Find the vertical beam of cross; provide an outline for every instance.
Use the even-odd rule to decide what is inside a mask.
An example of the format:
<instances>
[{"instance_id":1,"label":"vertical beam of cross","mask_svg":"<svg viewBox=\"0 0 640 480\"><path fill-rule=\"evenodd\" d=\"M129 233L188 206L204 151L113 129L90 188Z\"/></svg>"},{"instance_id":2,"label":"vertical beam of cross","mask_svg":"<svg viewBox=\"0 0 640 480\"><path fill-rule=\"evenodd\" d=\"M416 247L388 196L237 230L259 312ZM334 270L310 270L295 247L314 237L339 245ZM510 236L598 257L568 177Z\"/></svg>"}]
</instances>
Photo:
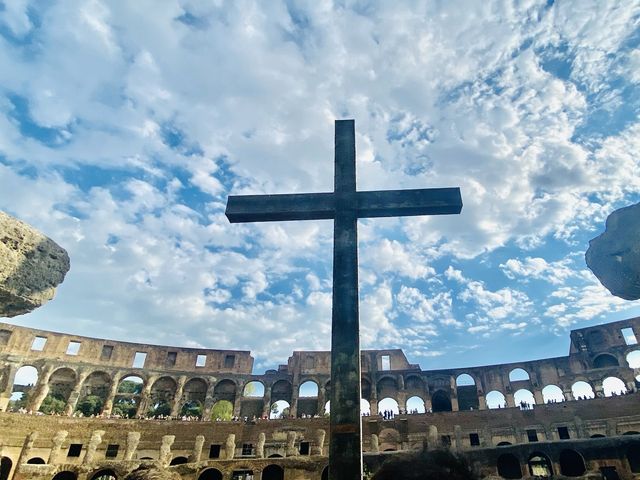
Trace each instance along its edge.
<instances>
[{"instance_id":1,"label":"vertical beam of cross","mask_svg":"<svg viewBox=\"0 0 640 480\"><path fill-rule=\"evenodd\" d=\"M357 229L357 218L423 215L459 214L463 206L459 188L445 188L357 192L356 187L355 128L354 120L340 120L335 122L335 174L334 193L229 196L225 214L231 223L321 219L334 219L333 295L332 322L329 479L334 480L360 480L362 476L362 446L360 409L361 387L361 373L359 343Z\"/></svg>"}]
</instances>

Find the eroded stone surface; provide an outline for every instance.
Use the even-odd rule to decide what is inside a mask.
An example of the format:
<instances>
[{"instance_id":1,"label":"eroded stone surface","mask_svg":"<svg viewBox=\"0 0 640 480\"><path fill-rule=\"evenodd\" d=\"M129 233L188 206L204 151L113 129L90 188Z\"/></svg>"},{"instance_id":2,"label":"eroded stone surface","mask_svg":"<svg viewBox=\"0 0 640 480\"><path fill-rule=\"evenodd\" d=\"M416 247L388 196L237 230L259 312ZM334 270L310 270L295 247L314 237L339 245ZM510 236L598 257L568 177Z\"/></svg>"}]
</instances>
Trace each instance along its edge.
<instances>
[{"instance_id":1,"label":"eroded stone surface","mask_svg":"<svg viewBox=\"0 0 640 480\"><path fill-rule=\"evenodd\" d=\"M610 214L606 221L605 232L590 241L590 245L585 255L586 263L602 284L614 295L627 300L636 300L640 298L640 203L619 209Z\"/></svg>"},{"instance_id":2,"label":"eroded stone surface","mask_svg":"<svg viewBox=\"0 0 640 480\"><path fill-rule=\"evenodd\" d=\"M70 267L69 257L66 251L52 240L25 223L5 213L0 211L0 317L11 317L27 313L42 305L54 297L55 289L63 280Z\"/></svg>"}]
</instances>

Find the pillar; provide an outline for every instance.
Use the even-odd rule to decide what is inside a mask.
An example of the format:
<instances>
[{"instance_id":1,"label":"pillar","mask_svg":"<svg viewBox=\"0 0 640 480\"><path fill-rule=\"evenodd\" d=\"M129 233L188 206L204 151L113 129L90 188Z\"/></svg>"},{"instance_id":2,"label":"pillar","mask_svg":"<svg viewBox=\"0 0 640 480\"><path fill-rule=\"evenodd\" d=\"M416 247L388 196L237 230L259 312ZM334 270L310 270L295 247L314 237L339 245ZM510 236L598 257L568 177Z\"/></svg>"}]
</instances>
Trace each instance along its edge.
<instances>
[{"instance_id":1,"label":"pillar","mask_svg":"<svg viewBox=\"0 0 640 480\"><path fill-rule=\"evenodd\" d=\"M452 411L459 411L459 403L457 397L452 395L450 399L451 401Z\"/></svg>"},{"instance_id":2,"label":"pillar","mask_svg":"<svg viewBox=\"0 0 640 480\"><path fill-rule=\"evenodd\" d=\"M28 460L30 456L30 452L33 447L34 443L38 437L38 431L34 431L29 433L25 439L20 455L17 462L16 468L17 468Z\"/></svg>"},{"instance_id":3,"label":"pillar","mask_svg":"<svg viewBox=\"0 0 640 480\"><path fill-rule=\"evenodd\" d=\"M70 394L65 407L64 414L70 416L72 415L78 402L83 384L90 372L82 371L84 372L79 372L77 378L75 386Z\"/></svg>"},{"instance_id":4,"label":"pillar","mask_svg":"<svg viewBox=\"0 0 640 480\"><path fill-rule=\"evenodd\" d=\"M187 377L183 375L178 378L176 390L174 394L174 398L172 399L172 403L170 415L172 417L177 417L180 413L180 409L182 402L182 398Z\"/></svg>"},{"instance_id":5,"label":"pillar","mask_svg":"<svg viewBox=\"0 0 640 480\"><path fill-rule=\"evenodd\" d=\"M268 418L270 417L271 397L271 386L267 387L265 385L265 389L263 399L263 409L262 416Z\"/></svg>"},{"instance_id":6,"label":"pillar","mask_svg":"<svg viewBox=\"0 0 640 480\"><path fill-rule=\"evenodd\" d=\"M571 401L576 399L573 396L572 390L570 389L563 389L563 395L566 401Z\"/></svg>"},{"instance_id":7,"label":"pillar","mask_svg":"<svg viewBox=\"0 0 640 480\"><path fill-rule=\"evenodd\" d=\"M153 376L148 379L144 386L139 398L139 404L136 413L136 417L145 417L148 409L149 405L151 390L153 383L157 380L157 376Z\"/></svg>"},{"instance_id":8,"label":"pillar","mask_svg":"<svg viewBox=\"0 0 640 480\"><path fill-rule=\"evenodd\" d=\"M205 439L204 435L197 435L195 439L194 448L192 453L189 459L189 463L199 462L201 459L203 447Z\"/></svg>"},{"instance_id":9,"label":"pillar","mask_svg":"<svg viewBox=\"0 0 640 480\"><path fill-rule=\"evenodd\" d=\"M324 406L326 399L325 401L324 389L320 387L318 388L317 405L317 415L323 416Z\"/></svg>"},{"instance_id":10,"label":"pillar","mask_svg":"<svg viewBox=\"0 0 640 480\"><path fill-rule=\"evenodd\" d=\"M212 383L208 388L205 398L203 409L203 420L207 421L211 420L211 411L215 402L214 401L214 390L215 386L213 380Z\"/></svg>"},{"instance_id":11,"label":"pillar","mask_svg":"<svg viewBox=\"0 0 640 480\"><path fill-rule=\"evenodd\" d=\"M297 417L297 407L299 391L299 388L293 387L292 392L290 407L290 415L293 419Z\"/></svg>"},{"instance_id":12,"label":"pillar","mask_svg":"<svg viewBox=\"0 0 640 480\"><path fill-rule=\"evenodd\" d=\"M89 442L87 448L85 456L82 463L86 465L91 463L95 460L95 456L97 448L100 444L102 442L102 438L105 432L104 430L95 430L92 434Z\"/></svg>"},{"instance_id":13,"label":"pillar","mask_svg":"<svg viewBox=\"0 0 640 480\"><path fill-rule=\"evenodd\" d=\"M52 440L52 448L50 452L49 458L47 462L49 464L57 464L60 456L60 452L62 444L67 437L68 436L68 432L64 430L59 430L61 431L57 431Z\"/></svg>"},{"instance_id":14,"label":"pillar","mask_svg":"<svg viewBox=\"0 0 640 480\"><path fill-rule=\"evenodd\" d=\"M102 412L103 415L110 415L112 411L114 402L116 397L119 385L119 376L120 378L119 372L114 373L111 384L110 389L105 400Z\"/></svg>"},{"instance_id":15,"label":"pillar","mask_svg":"<svg viewBox=\"0 0 640 480\"><path fill-rule=\"evenodd\" d=\"M481 410L486 410L487 408L486 398L484 395L478 394L479 408Z\"/></svg>"},{"instance_id":16,"label":"pillar","mask_svg":"<svg viewBox=\"0 0 640 480\"><path fill-rule=\"evenodd\" d=\"M132 460L135 453L137 449L140 439L140 432L128 432L127 437L126 444L126 448L124 458L125 462L126 461Z\"/></svg>"},{"instance_id":17,"label":"pillar","mask_svg":"<svg viewBox=\"0 0 640 480\"><path fill-rule=\"evenodd\" d=\"M49 381L53 372L53 366L49 365L44 367L38 378L36 385L32 388L33 394L27 409L34 412L38 411L44 399L47 395L49 391Z\"/></svg>"},{"instance_id":18,"label":"pillar","mask_svg":"<svg viewBox=\"0 0 640 480\"><path fill-rule=\"evenodd\" d=\"M10 363L5 367L5 371L3 373L3 377L6 378L6 385L4 390L0 394L0 411L6 411L9 403L12 392L16 374L18 369L17 365Z\"/></svg>"},{"instance_id":19,"label":"pillar","mask_svg":"<svg viewBox=\"0 0 640 480\"><path fill-rule=\"evenodd\" d=\"M407 408L406 406L407 396L406 392L398 392L398 396L397 400L398 404L398 407L400 411L406 413Z\"/></svg>"},{"instance_id":20,"label":"pillar","mask_svg":"<svg viewBox=\"0 0 640 480\"><path fill-rule=\"evenodd\" d=\"M158 462L159 462L161 466L166 467L168 466L171 460L171 447L175 440L175 435L165 435L162 437L162 441L159 454L159 458Z\"/></svg>"},{"instance_id":21,"label":"pillar","mask_svg":"<svg viewBox=\"0 0 640 480\"><path fill-rule=\"evenodd\" d=\"M369 400L370 406L370 413L372 416L377 415L378 415L378 403L377 398L372 398Z\"/></svg>"},{"instance_id":22,"label":"pillar","mask_svg":"<svg viewBox=\"0 0 640 480\"><path fill-rule=\"evenodd\" d=\"M505 395L505 399L507 406L508 407L513 407L515 406L515 402L513 393L508 393Z\"/></svg>"},{"instance_id":23,"label":"pillar","mask_svg":"<svg viewBox=\"0 0 640 480\"><path fill-rule=\"evenodd\" d=\"M535 403L539 405L543 405L544 403L544 399L541 391L539 390L534 390L533 393L535 401Z\"/></svg>"}]
</instances>

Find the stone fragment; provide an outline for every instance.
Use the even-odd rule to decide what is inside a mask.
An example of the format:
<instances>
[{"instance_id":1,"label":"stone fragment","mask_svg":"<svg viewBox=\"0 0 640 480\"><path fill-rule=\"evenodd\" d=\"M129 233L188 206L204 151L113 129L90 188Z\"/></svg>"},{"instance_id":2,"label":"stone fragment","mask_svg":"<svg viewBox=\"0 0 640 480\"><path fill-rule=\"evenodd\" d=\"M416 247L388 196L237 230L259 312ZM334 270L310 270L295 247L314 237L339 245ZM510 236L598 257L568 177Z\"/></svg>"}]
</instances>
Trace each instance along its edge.
<instances>
[{"instance_id":1,"label":"stone fragment","mask_svg":"<svg viewBox=\"0 0 640 480\"><path fill-rule=\"evenodd\" d=\"M231 460L234 458L235 454L235 434L229 434L226 441L225 446L225 450L226 458L227 460Z\"/></svg>"},{"instance_id":2,"label":"stone fragment","mask_svg":"<svg viewBox=\"0 0 640 480\"><path fill-rule=\"evenodd\" d=\"M374 434L371 434L370 441L371 452L375 453L379 453L379 440L378 435Z\"/></svg>"},{"instance_id":3,"label":"stone fragment","mask_svg":"<svg viewBox=\"0 0 640 480\"><path fill-rule=\"evenodd\" d=\"M199 462L201 459L203 447L206 438L202 435L197 435L195 439L194 448L192 453L189 459L189 462Z\"/></svg>"},{"instance_id":4,"label":"stone fragment","mask_svg":"<svg viewBox=\"0 0 640 480\"><path fill-rule=\"evenodd\" d=\"M52 240L25 223L5 213L0 211L0 317L11 317L27 313L42 305L54 297L56 286L62 282L70 267L69 257L66 251Z\"/></svg>"},{"instance_id":5,"label":"stone fragment","mask_svg":"<svg viewBox=\"0 0 640 480\"><path fill-rule=\"evenodd\" d=\"M95 430L92 434L83 460L83 464L88 464L92 463L95 459L96 452L98 447L102 441L102 438L105 433L105 430Z\"/></svg>"},{"instance_id":6,"label":"stone fragment","mask_svg":"<svg viewBox=\"0 0 640 480\"><path fill-rule=\"evenodd\" d=\"M258 438L258 442L256 448L256 457L259 458L264 458L264 447L266 439L266 436L264 432L260 432Z\"/></svg>"},{"instance_id":7,"label":"stone fragment","mask_svg":"<svg viewBox=\"0 0 640 480\"><path fill-rule=\"evenodd\" d=\"M636 300L640 298L640 203L616 210L610 214L606 221L605 232L590 241L585 257L588 266L603 285L614 295L627 300Z\"/></svg>"},{"instance_id":8,"label":"stone fragment","mask_svg":"<svg viewBox=\"0 0 640 480\"><path fill-rule=\"evenodd\" d=\"M164 466L164 467L168 466L171 460L171 447L175 440L175 435L164 435L162 438L162 442L160 448L159 461L160 465Z\"/></svg>"},{"instance_id":9,"label":"stone fragment","mask_svg":"<svg viewBox=\"0 0 640 480\"><path fill-rule=\"evenodd\" d=\"M286 456L288 457L292 456L296 456L300 453L299 452L295 447L295 442L297 437L297 433L294 431L288 431L287 434L287 441Z\"/></svg>"},{"instance_id":10,"label":"stone fragment","mask_svg":"<svg viewBox=\"0 0 640 480\"><path fill-rule=\"evenodd\" d=\"M324 444L326 433L325 429L318 429L315 433L315 444L311 447L311 455L318 455L322 456L324 452Z\"/></svg>"},{"instance_id":11,"label":"stone fragment","mask_svg":"<svg viewBox=\"0 0 640 480\"><path fill-rule=\"evenodd\" d=\"M68 431L62 430L58 430L52 439L52 447L50 453L49 458L47 462L49 464L54 464L58 463L58 459L60 456L62 444L68 435Z\"/></svg>"},{"instance_id":12,"label":"stone fragment","mask_svg":"<svg viewBox=\"0 0 640 480\"><path fill-rule=\"evenodd\" d=\"M140 432L132 431L127 433L126 447L124 459L127 461L132 460L135 453L139 444L141 435Z\"/></svg>"}]
</instances>

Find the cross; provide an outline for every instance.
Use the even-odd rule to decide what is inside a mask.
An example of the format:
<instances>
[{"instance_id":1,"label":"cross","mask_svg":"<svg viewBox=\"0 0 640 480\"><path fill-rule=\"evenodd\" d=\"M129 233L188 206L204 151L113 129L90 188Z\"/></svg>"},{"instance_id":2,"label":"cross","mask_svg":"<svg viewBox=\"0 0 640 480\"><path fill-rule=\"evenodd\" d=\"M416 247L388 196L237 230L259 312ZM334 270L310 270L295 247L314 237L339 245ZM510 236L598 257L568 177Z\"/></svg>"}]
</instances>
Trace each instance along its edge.
<instances>
[{"instance_id":1,"label":"cross","mask_svg":"<svg viewBox=\"0 0 640 480\"><path fill-rule=\"evenodd\" d=\"M325 219L334 219L333 288L331 357L330 433L329 478L333 480L360 480L362 476L362 450L360 404L361 396L361 375L359 337L357 230L357 218L427 215L456 214L461 213L462 203L460 188L445 188L377 191L356 191L355 120L336 120L335 125L335 157L334 192L293 194L229 196L225 214L231 223Z\"/></svg>"}]
</instances>

